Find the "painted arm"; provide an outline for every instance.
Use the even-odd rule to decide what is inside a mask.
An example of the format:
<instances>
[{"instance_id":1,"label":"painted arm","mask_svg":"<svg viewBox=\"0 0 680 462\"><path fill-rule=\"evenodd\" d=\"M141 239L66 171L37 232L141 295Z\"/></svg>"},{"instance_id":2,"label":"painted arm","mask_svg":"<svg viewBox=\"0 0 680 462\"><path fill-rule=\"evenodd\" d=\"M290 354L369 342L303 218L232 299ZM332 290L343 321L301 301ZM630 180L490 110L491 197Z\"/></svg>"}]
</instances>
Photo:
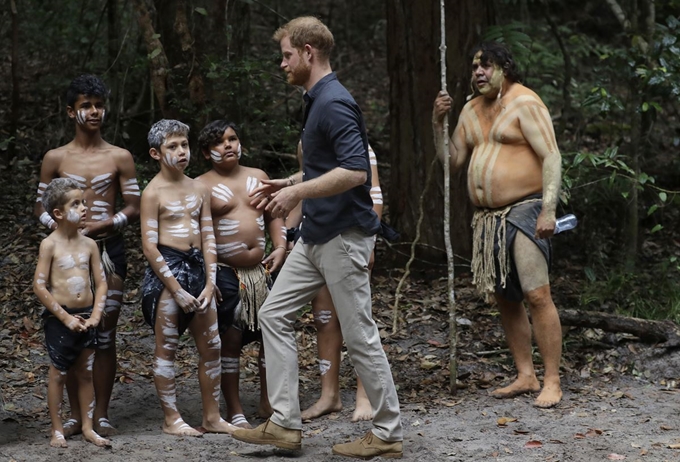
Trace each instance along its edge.
<instances>
[{"instance_id":1,"label":"painted arm","mask_svg":"<svg viewBox=\"0 0 680 462\"><path fill-rule=\"evenodd\" d=\"M561 182L561 155L557 143L553 125L547 108L541 104L530 104L519 108L519 121L523 135L542 163L543 207L536 224L536 237L541 238L548 238L554 234L555 222L555 216Z\"/></svg>"},{"instance_id":2,"label":"painted arm","mask_svg":"<svg viewBox=\"0 0 680 462\"><path fill-rule=\"evenodd\" d=\"M53 151L48 151L44 157L41 165L39 185L38 185L36 201L34 208L34 214L44 226L52 230L56 229L57 225L55 221L51 218L44 208L42 201L42 196L47 186L52 179L59 177L59 173L57 169L58 163L59 161L57 153Z\"/></svg>"},{"instance_id":3,"label":"painted arm","mask_svg":"<svg viewBox=\"0 0 680 462\"><path fill-rule=\"evenodd\" d=\"M84 322L88 329L97 327L104 312L108 288L107 282L98 247L94 240L86 238L89 244L90 250L90 267L91 277L95 287L93 303L93 310L90 318Z\"/></svg>"},{"instance_id":4,"label":"painted arm","mask_svg":"<svg viewBox=\"0 0 680 462\"><path fill-rule=\"evenodd\" d=\"M370 193L373 203L373 209L378 216L378 219L381 220L383 211L383 196L380 183L377 161L377 157L369 144L368 152L369 150L369 159L372 177L372 181Z\"/></svg>"},{"instance_id":5,"label":"painted arm","mask_svg":"<svg viewBox=\"0 0 680 462\"><path fill-rule=\"evenodd\" d=\"M210 193L207 187L199 181L195 180L195 182L200 188L202 200L200 215L200 228L202 243L202 249L204 258L206 275L206 286L198 297L198 301L200 304L199 312L205 310L209 305L213 298L216 281L217 265L217 260L216 241L214 231L210 203Z\"/></svg>"},{"instance_id":6,"label":"painted arm","mask_svg":"<svg viewBox=\"0 0 680 462\"><path fill-rule=\"evenodd\" d=\"M81 317L76 315L72 315L65 311L61 306L54 298L47 288L47 284L50 279L50 273L54 252L54 243L43 240L40 246L38 260L34 276L33 285L33 291L45 308L73 332L83 332L88 329L85 325L85 320Z\"/></svg>"},{"instance_id":7,"label":"painted arm","mask_svg":"<svg viewBox=\"0 0 680 462\"><path fill-rule=\"evenodd\" d=\"M197 310L200 305L195 298L183 289L170 270L166 262L157 247L159 238L159 200L155 190L147 188L142 195L141 200L140 224L143 252L151 268L160 280L171 294L182 310L188 313Z\"/></svg>"},{"instance_id":8,"label":"painted arm","mask_svg":"<svg viewBox=\"0 0 680 462\"><path fill-rule=\"evenodd\" d=\"M433 111L432 122L436 154L442 163L446 161L445 153L442 148L444 144L444 127L443 123L445 115L451 110L452 104L452 98L445 92L440 92L435 101ZM465 107L461 114L457 125L448 143L451 169L455 171L459 170L465 163L469 154L467 145L465 141L465 130L463 121L465 117Z\"/></svg>"}]
</instances>

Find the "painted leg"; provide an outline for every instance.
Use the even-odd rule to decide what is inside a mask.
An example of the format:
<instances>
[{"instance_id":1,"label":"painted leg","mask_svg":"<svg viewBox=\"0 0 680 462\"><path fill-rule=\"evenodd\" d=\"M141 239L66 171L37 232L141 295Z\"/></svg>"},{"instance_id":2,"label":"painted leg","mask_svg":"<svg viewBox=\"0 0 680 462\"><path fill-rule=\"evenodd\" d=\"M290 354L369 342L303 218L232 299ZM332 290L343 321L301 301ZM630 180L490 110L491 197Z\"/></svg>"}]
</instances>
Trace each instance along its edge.
<instances>
[{"instance_id":1,"label":"painted leg","mask_svg":"<svg viewBox=\"0 0 680 462\"><path fill-rule=\"evenodd\" d=\"M63 435L66 439L75 434L80 434L82 430L81 419L80 421L81 412L78 400L78 381L73 368L66 373L65 382L68 398L69 400L70 414L66 421L63 424Z\"/></svg>"},{"instance_id":2,"label":"painted leg","mask_svg":"<svg viewBox=\"0 0 680 462\"><path fill-rule=\"evenodd\" d=\"M110 423L108 413L117 367L116 332L117 324L120 313L123 295L123 281L117 276L109 276L107 280L108 288L105 312L98 327L99 341L98 349L96 350L93 374L96 403L93 417L94 421L94 429L102 436L112 436L117 434L116 429Z\"/></svg>"},{"instance_id":3,"label":"painted leg","mask_svg":"<svg viewBox=\"0 0 680 462\"><path fill-rule=\"evenodd\" d=\"M226 420L237 427L244 428L252 428L245 416L240 400L239 390L240 368L240 359L242 340L242 331L231 326L221 336L221 388L226 404Z\"/></svg>"},{"instance_id":4,"label":"painted leg","mask_svg":"<svg viewBox=\"0 0 680 462\"><path fill-rule=\"evenodd\" d=\"M266 366L264 346L261 341L258 356L258 369L260 381L260 399L258 411L258 416L264 419L268 419L273 413L273 411L268 398L267 382L266 377Z\"/></svg>"},{"instance_id":5,"label":"painted leg","mask_svg":"<svg viewBox=\"0 0 680 462\"><path fill-rule=\"evenodd\" d=\"M78 381L78 398L81 411L82 433L84 440L99 447L110 447L112 442L102 437L93 429L93 414L95 406L95 397L93 383L93 365L95 358L95 352L91 349L85 349L80 355L77 361L72 368L77 375Z\"/></svg>"},{"instance_id":6,"label":"painted leg","mask_svg":"<svg viewBox=\"0 0 680 462\"><path fill-rule=\"evenodd\" d=\"M517 370L517 379L508 386L494 390L490 395L496 398L511 398L529 392L535 392L540 389L540 385L536 377L532 360L531 341L531 328L526 311L522 302L511 302L496 294L496 298L500 311L502 324L506 337L507 343L513 357Z\"/></svg>"},{"instance_id":7,"label":"painted leg","mask_svg":"<svg viewBox=\"0 0 680 462\"><path fill-rule=\"evenodd\" d=\"M559 317L551 296L549 281L548 265L543 254L534 242L522 233L518 233L513 246L513 253L523 292L531 313L534 335L544 363L544 387L534 403L535 406L545 408L554 406L562 399L559 374L559 366L561 355L562 338Z\"/></svg>"},{"instance_id":8,"label":"painted leg","mask_svg":"<svg viewBox=\"0 0 680 462\"><path fill-rule=\"evenodd\" d=\"M533 291L525 296L530 310L535 338L544 363L544 382L541 392L534 402L535 406L542 408L549 408L554 406L562 400L562 392L560 384L559 367L561 357L562 337L561 327L558 313L551 297L550 286L546 285Z\"/></svg>"},{"instance_id":9,"label":"painted leg","mask_svg":"<svg viewBox=\"0 0 680 462\"><path fill-rule=\"evenodd\" d=\"M195 314L189 326L199 354L198 371L198 377L203 407L203 417L202 426L205 431L213 433L231 433L238 428L221 418L219 408L221 365L221 343L218 331L216 304L212 301L206 310Z\"/></svg>"},{"instance_id":10,"label":"painted leg","mask_svg":"<svg viewBox=\"0 0 680 462\"><path fill-rule=\"evenodd\" d=\"M48 385L48 406L51 423L51 431L50 446L57 448L66 448L67 444L64 434L64 430L61 419L61 409L63 397L63 390L66 379L66 372L59 371L51 364L49 368Z\"/></svg>"},{"instance_id":11,"label":"painted leg","mask_svg":"<svg viewBox=\"0 0 680 462\"><path fill-rule=\"evenodd\" d=\"M343 339L336 311L327 287L325 285L319 292L312 302L315 326L317 330L317 343L321 381L321 396L312 406L301 413L302 421L311 420L330 413L340 411L342 407L339 385L339 373L342 343Z\"/></svg>"},{"instance_id":12,"label":"painted leg","mask_svg":"<svg viewBox=\"0 0 680 462\"><path fill-rule=\"evenodd\" d=\"M153 364L154 382L164 416L164 420L162 428L163 432L171 435L201 437L202 433L187 424L182 418L178 411L176 404L176 391L174 362L179 339L178 329L177 331L179 307L168 291L164 289L159 299L155 324L155 348Z\"/></svg>"}]
</instances>

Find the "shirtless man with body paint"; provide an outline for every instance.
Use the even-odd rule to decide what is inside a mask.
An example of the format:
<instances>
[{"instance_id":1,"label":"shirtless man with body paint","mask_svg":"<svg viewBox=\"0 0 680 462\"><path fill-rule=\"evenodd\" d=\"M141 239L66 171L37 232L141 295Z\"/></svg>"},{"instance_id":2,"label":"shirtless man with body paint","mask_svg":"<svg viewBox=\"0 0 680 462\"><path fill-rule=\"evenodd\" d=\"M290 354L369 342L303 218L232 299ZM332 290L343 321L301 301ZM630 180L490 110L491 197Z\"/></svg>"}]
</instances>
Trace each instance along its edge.
<instances>
[{"instance_id":1,"label":"shirtless man with body paint","mask_svg":"<svg viewBox=\"0 0 680 462\"><path fill-rule=\"evenodd\" d=\"M241 142L234 125L224 120L217 120L208 124L199 135L199 145L205 157L212 165L213 169L197 178L210 192L211 209L215 231L218 266L217 284L218 316L222 346L221 386L227 407L226 419L232 424L244 428L252 428L245 417L239 396L240 357L243 345L262 338L255 321L260 306L269 291L267 273L278 271L284 263L286 255L286 229L282 218L272 218L270 213L259 210L249 203L253 200L248 194L270 177L261 170L240 165L239 161L242 151ZM268 418L272 413L267 394L264 348L260 346L258 362L261 388L258 414L263 418ZM265 227L273 244L271 253L265 258ZM249 301L256 299L253 307ZM259 298L252 295L259 292Z\"/></svg>"},{"instance_id":2,"label":"shirtless man with body paint","mask_svg":"<svg viewBox=\"0 0 680 462\"><path fill-rule=\"evenodd\" d=\"M504 46L496 43L484 43L476 50L472 64L472 85L477 94L463 108L449 144L451 169L460 169L470 157L468 172L468 189L471 200L478 209L473 220L474 239L473 262L474 282L482 292L495 294L508 344L517 368L517 378L511 385L492 391L492 397L509 398L525 393L540 392L534 403L538 407L546 408L556 405L562 398L559 373L561 353L561 331L559 317L551 296L549 281L550 237L554 234L556 209L561 179L561 158L549 112L537 94L519 83L517 69L510 53ZM439 158L445 162L445 152L441 152L444 116L451 109L452 98L441 91L434 103L433 126ZM532 318L533 330L545 367L543 389L538 380L533 366L531 346L532 328L523 305L523 299L527 302ZM501 250L494 252L494 241Z\"/></svg>"},{"instance_id":3,"label":"shirtless man with body paint","mask_svg":"<svg viewBox=\"0 0 680 462\"><path fill-rule=\"evenodd\" d=\"M202 432L231 433L235 428L220 417L219 408L220 382L220 338L218 333L217 314L213 296L217 256L210 207L210 191L200 183L186 176L184 172L190 161L189 143L187 138L189 127L181 122L164 119L154 124L148 135L151 157L160 163L160 171L149 183L142 194L141 207L141 226L143 251L148 263L143 286L142 310L146 321L155 331L155 349L153 365L154 382L164 415L163 431L171 435L200 437L203 433L183 421L177 407L174 362L180 336L187 327L193 336L198 352L198 377L203 407Z\"/></svg>"},{"instance_id":4,"label":"shirtless man with body paint","mask_svg":"<svg viewBox=\"0 0 680 462\"><path fill-rule=\"evenodd\" d=\"M35 293L45 308L43 315L46 347L51 360L48 387L48 406L52 425L50 446L60 448L67 447L61 415L63 391L67 373L78 382L77 398L81 415L78 415L84 440L101 447L111 447L110 441L100 436L93 428L92 415L95 405L93 377L94 346L96 342L96 328L100 320L106 302L107 284L97 245L93 240L81 234L78 229L85 221L87 214L83 192L76 180L61 178L50 181L44 192L44 203L49 215L60 226L41 242L33 285Z\"/></svg>"},{"instance_id":5,"label":"shirtless man with body paint","mask_svg":"<svg viewBox=\"0 0 680 462\"><path fill-rule=\"evenodd\" d=\"M107 436L115 434L115 429L109 421L108 410L117 368L116 345L116 328L123 296L123 282L126 276L125 250L121 229L139 217L140 192L136 177L134 160L128 151L112 145L101 139L101 128L105 118L108 90L98 77L91 75L82 75L73 80L66 93L67 113L69 118L75 122L75 137L70 143L46 153L42 161L39 184L34 212L43 225L51 229L56 229L56 223L43 208L42 196L46 186L54 178L70 178L76 181L83 190L88 206L88 215L81 232L95 240L99 246L107 277L108 290L105 311L98 328L98 338L94 366L94 386L96 398L96 406L94 412L94 428L100 435ZM71 405L71 415L64 425L65 436L81 432L81 422L76 379L69 376L66 385ZM116 198L120 192L125 207L115 213Z\"/></svg>"}]
</instances>

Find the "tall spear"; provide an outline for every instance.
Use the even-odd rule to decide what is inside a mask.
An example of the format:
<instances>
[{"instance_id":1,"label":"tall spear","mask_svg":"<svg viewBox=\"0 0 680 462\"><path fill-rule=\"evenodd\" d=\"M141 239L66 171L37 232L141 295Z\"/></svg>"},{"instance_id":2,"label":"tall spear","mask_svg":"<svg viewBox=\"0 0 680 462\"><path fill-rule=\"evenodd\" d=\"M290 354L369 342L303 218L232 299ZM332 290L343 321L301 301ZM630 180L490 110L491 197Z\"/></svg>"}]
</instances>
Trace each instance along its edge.
<instances>
[{"instance_id":1,"label":"tall spear","mask_svg":"<svg viewBox=\"0 0 680 462\"><path fill-rule=\"evenodd\" d=\"M448 115L446 113L443 124L443 132L442 142L445 155L444 170L444 239L447 256L449 319L449 353L450 389L452 394L456 394L457 364L457 330L454 285L454 259L450 236L450 166L449 137L448 133L449 125ZM440 10L441 42L440 46L441 78L441 91L447 91L446 72L446 47L445 20L445 0L440 0Z\"/></svg>"}]
</instances>

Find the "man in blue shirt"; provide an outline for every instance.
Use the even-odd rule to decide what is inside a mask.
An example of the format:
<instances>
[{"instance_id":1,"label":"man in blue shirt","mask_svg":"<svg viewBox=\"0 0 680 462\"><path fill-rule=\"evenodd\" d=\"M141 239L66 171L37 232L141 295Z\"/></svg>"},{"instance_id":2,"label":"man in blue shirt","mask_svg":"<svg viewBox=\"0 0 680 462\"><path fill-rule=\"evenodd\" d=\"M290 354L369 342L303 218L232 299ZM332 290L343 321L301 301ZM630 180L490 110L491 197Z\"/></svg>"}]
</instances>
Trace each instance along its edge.
<instances>
[{"instance_id":1,"label":"man in blue shirt","mask_svg":"<svg viewBox=\"0 0 680 462\"><path fill-rule=\"evenodd\" d=\"M256 444L268 444L287 449L301 449L301 422L298 391L298 367L294 323L299 309L312 300L322 286L327 285L334 303L349 354L375 411L374 428L358 441L333 446L333 454L365 459L377 456L398 458L402 456L402 430L398 400L391 372L372 314L368 264L375 236L380 226L370 195L371 177L366 133L362 114L357 104L332 71L329 60L334 43L332 34L322 22L312 17L299 17L284 25L273 36L280 45L283 57L281 64L290 84L302 86L307 92L302 138L304 170L286 179L262 180L263 185L252 192L253 202L276 217L284 217L303 199L301 236L288 258L258 316L267 353L267 374L269 398L274 413L267 422L252 430L238 430L232 435L239 440Z\"/></svg>"}]
</instances>

